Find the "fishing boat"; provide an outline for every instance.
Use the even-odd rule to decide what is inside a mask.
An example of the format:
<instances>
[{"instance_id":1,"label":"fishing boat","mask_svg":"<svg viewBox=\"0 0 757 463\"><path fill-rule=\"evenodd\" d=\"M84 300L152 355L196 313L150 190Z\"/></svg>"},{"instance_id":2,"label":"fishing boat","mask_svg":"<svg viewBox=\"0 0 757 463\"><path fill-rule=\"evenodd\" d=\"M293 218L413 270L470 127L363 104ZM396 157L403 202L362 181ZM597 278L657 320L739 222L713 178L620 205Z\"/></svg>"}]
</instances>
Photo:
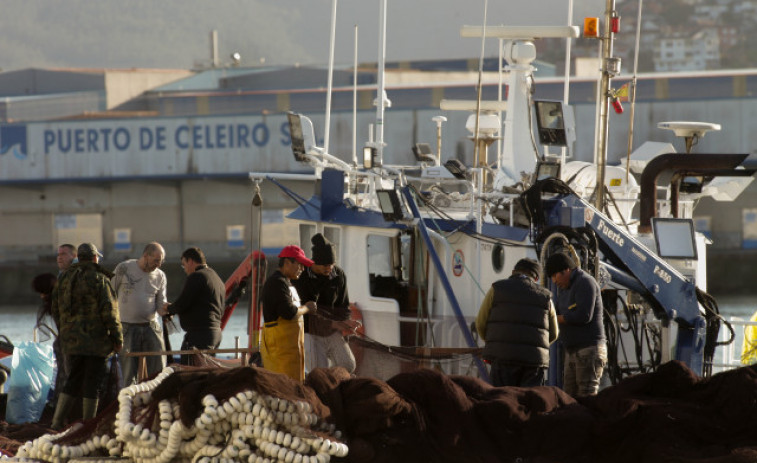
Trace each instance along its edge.
<instances>
[{"instance_id":1,"label":"fishing boat","mask_svg":"<svg viewBox=\"0 0 757 463\"><path fill-rule=\"evenodd\" d=\"M358 363L357 379L336 370L313 369L304 388L259 368L240 368L222 373L168 368L156 378L120 391L118 406L99 416L97 424L35 439L21 446L17 457L48 461L75 460L92 455L144 462L175 461L276 461L318 463L331 461L463 461L478 457L511 462L543 456L543 461L663 461L661 452L645 460L648 450L684 453L697 448L688 427L670 424L706 419L718 430L727 416L734 447L745 447L754 422L753 403L727 415L723 403L702 404L701 397L724 397L723 388L754 390L756 374L751 369L705 384L700 378L710 376L721 320L715 300L706 293L706 237L693 228L691 200L727 187L742 189L755 171L740 167L746 154L660 152L642 159L632 156L625 166L605 165L610 107L615 97L610 82L620 66L612 56L614 1L608 0L598 112L598 163L571 161L569 147L575 132L570 106L565 101L532 101L534 40L547 37L577 38L577 27L464 27L462 35L502 40L507 101L442 101L440 109L466 111L476 159L471 166L441 151L443 116L428 122L437 124L437 150L422 142L415 146L415 165L384 164L383 124L388 101L379 76L375 120L360 163L346 161L317 143L312 122L305 114L288 114L293 156L315 170L316 192L311 198L302 198L282 184L281 177L252 172L254 182L272 181L300 204L287 218L299 227L302 248L307 249L312 234L322 232L337 248L339 264L347 274L354 315L363 322L360 334L352 337ZM621 402L613 391L601 397L609 400L580 402L556 388L492 388L470 377L487 378L487 367L478 356L481 343L471 326L486 290L495 281L507 277L515 262L527 256L544 262L554 252L568 252L602 284L606 309L612 383L632 374L648 373L622 390L630 397L643 397L649 410L664 410L641 422L632 402ZM717 124L674 120L661 125L686 139L688 148ZM672 417L660 433L645 433L642 446L619 445L628 430L650 430L660 416ZM262 259L255 248L235 281L245 281ZM552 352L550 382L557 385L560 353L557 345ZM686 417L663 407L673 403L697 412ZM501 148L490 160L489 151L498 141ZM657 185L663 175L669 184Z\"/></svg>"},{"instance_id":2,"label":"fishing boat","mask_svg":"<svg viewBox=\"0 0 757 463\"><path fill-rule=\"evenodd\" d=\"M309 237L319 231L336 245L367 339L380 350L397 354L364 362L358 369L362 374L388 378L402 370L409 354L419 356L411 361L438 363L449 373L487 376L486 366L473 353L482 343L471 326L486 290L497 280L508 277L514 263L525 256L544 262L553 252L568 252L602 284L611 357L607 371L613 383L630 374L651 371L668 360L681 360L700 376L710 374L723 320L713 297L706 292L706 237L693 227L693 201L704 196L722 197L725 190L740 192L752 181L753 170L741 166L748 154L691 153L693 145L708 132L720 130L719 124L689 121L661 121L658 126L685 140L686 154L644 145L621 165L606 165L611 107L623 111L610 81L620 73L620 60L612 56L612 41L618 27L613 1L606 13L598 91L595 162L585 162L570 149L577 130L570 105L564 101L533 100L535 41L544 38L577 39L580 30L576 26L536 27L462 27L461 36L500 40L506 100L478 101L441 100L440 110L469 112L467 125L474 148L474 164L468 165L441 150L442 126L446 118L440 115L428 122L437 126L437 150L422 142L412 148L417 162L412 165L386 165L382 155L389 144L383 138L384 119L392 117L379 66L375 124L371 124L361 163L346 161L317 144L312 122L305 114L289 113L293 157L314 169L317 179L316 194L310 199L299 198L272 176L250 174L254 179L270 178L301 205L287 217L300 226L301 247L309 248ZM551 379L559 384L560 347L553 347Z\"/></svg>"}]
</instances>

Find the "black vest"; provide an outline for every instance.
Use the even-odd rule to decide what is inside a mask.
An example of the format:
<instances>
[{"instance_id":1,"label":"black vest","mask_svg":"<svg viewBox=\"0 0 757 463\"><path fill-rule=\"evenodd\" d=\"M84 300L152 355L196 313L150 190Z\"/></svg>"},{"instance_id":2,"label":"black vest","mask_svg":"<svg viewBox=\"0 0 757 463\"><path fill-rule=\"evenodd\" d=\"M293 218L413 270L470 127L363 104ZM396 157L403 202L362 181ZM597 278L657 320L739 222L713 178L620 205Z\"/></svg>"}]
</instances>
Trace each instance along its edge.
<instances>
[{"instance_id":1,"label":"black vest","mask_svg":"<svg viewBox=\"0 0 757 463\"><path fill-rule=\"evenodd\" d=\"M514 275L507 279L498 281L493 284L494 296L486 327L485 345L483 353L485 359L514 365L533 366L549 366L549 302L551 295L550 291L540 286L529 278L522 275Z\"/></svg>"}]
</instances>

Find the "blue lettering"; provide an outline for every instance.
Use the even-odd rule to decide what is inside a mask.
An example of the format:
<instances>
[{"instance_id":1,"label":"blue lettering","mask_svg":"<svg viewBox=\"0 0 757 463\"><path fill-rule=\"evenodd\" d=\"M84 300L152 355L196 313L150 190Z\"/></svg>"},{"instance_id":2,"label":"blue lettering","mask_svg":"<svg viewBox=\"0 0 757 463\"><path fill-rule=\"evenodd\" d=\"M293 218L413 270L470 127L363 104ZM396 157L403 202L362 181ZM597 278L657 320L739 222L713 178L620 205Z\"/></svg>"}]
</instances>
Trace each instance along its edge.
<instances>
[{"instance_id":1,"label":"blue lettering","mask_svg":"<svg viewBox=\"0 0 757 463\"><path fill-rule=\"evenodd\" d=\"M183 125L178 127L175 133L175 142L178 147L182 149L187 149L188 147L187 139L189 134L187 134L189 129L187 125Z\"/></svg>"},{"instance_id":2,"label":"blue lettering","mask_svg":"<svg viewBox=\"0 0 757 463\"><path fill-rule=\"evenodd\" d=\"M114 135L114 145L118 150L123 151L129 148L130 140L130 134L126 128L121 127L115 130Z\"/></svg>"},{"instance_id":3,"label":"blue lettering","mask_svg":"<svg viewBox=\"0 0 757 463\"><path fill-rule=\"evenodd\" d=\"M225 126L221 125L217 125L215 128L216 136L215 138L216 142L216 146L219 148L226 148L226 135Z\"/></svg>"},{"instance_id":4,"label":"blue lettering","mask_svg":"<svg viewBox=\"0 0 757 463\"><path fill-rule=\"evenodd\" d=\"M83 152L84 150L84 143L85 139L84 134L84 130L82 129L75 129L74 133L75 145L75 151L78 152Z\"/></svg>"},{"instance_id":5,"label":"blue lettering","mask_svg":"<svg viewBox=\"0 0 757 463\"><path fill-rule=\"evenodd\" d=\"M99 152L98 145L98 136L97 131L92 129L87 129L87 152Z\"/></svg>"},{"instance_id":6,"label":"blue lettering","mask_svg":"<svg viewBox=\"0 0 757 463\"><path fill-rule=\"evenodd\" d=\"M258 147L263 146L267 144L270 136L270 132L268 128L263 122L257 124L253 127L252 136L253 141Z\"/></svg>"},{"instance_id":7,"label":"blue lettering","mask_svg":"<svg viewBox=\"0 0 757 463\"><path fill-rule=\"evenodd\" d=\"M212 135L211 132L212 128L206 124L205 129L205 144L206 142L205 148L214 148Z\"/></svg>"},{"instance_id":8,"label":"blue lettering","mask_svg":"<svg viewBox=\"0 0 757 463\"><path fill-rule=\"evenodd\" d=\"M66 136L66 140L64 144L62 129L61 131L59 128L58 133L58 141L59 139L58 145L61 152L67 153L71 148L71 130L66 130L65 132Z\"/></svg>"},{"instance_id":9,"label":"blue lettering","mask_svg":"<svg viewBox=\"0 0 757 463\"><path fill-rule=\"evenodd\" d=\"M107 152L108 150L109 152L109 140L110 134L112 130L109 128L102 128L101 131L103 135L104 146L103 150Z\"/></svg>"},{"instance_id":10,"label":"blue lettering","mask_svg":"<svg viewBox=\"0 0 757 463\"><path fill-rule=\"evenodd\" d=\"M249 128L245 125L241 124L237 126L237 139L238 143L237 145L241 148L243 144L245 147L249 147L249 143L247 139L249 135Z\"/></svg>"},{"instance_id":11,"label":"blue lettering","mask_svg":"<svg viewBox=\"0 0 757 463\"><path fill-rule=\"evenodd\" d=\"M229 125L228 127L229 141L229 148L234 148L235 146L235 142L234 144L235 139L233 135L233 126Z\"/></svg>"},{"instance_id":12,"label":"blue lettering","mask_svg":"<svg viewBox=\"0 0 757 463\"><path fill-rule=\"evenodd\" d=\"M288 122L283 122L280 127L280 131L283 136L280 140L283 146L287 146L291 145L291 135L289 130L289 126Z\"/></svg>"},{"instance_id":13,"label":"blue lettering","mask_svg":"<svg viewBox=\"0 0 757 463\"><path fill-rule=\"evenodd\" d=\"M166 150L166 129L163 125L156 128L155 140L156 139L155 146L156 144L156 149L161 150Z\"/></svg>"},{"instance_id":14,"label":"blue lettering","mask_svg":"<svg viewBox=\"0 0 757 463\"><path fill-rule=\"evenodd\" d=\"M202 127L200 126L193 126L192 129L192 146L194 149L201 148L202 146Z\"/></svg>"},{"instance_id":15,"label":"blue lettering","mask_svg":"<svg viewBox=\"0 0 757 463\"><path fill-rule=\"evenodd\" d=\"M50 146L54 144L56 139L54 131L50 130L45 130L44 133L44 148L45 154L49 154L49 150Z\"/></svg>"},{"instance_id":16,"label":"blue lettering","mask_svg":"<svg viewBox=\"0 0 757 463\"><path fill-rule=\"evenodd\" d=\"M153 135L150 129L146 127L141 127L139 130L140 150L147 150L152 146L153 142Z\"/></svg>"}]
</instances>

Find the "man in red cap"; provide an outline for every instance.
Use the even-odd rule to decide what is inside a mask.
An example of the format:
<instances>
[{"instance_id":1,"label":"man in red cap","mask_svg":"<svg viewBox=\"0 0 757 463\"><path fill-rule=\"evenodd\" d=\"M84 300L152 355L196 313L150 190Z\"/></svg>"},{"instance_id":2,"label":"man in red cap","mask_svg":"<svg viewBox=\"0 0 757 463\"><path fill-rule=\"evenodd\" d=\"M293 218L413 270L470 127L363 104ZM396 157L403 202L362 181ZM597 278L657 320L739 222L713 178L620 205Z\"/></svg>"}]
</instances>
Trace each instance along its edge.
<instances>
[{"instance_id":1,"label":"man in red cap","mask_svg":"<svg viewBox=\"0 0 757 463\"><path fill-rule=\"evenodd\" d=\"M315 313L317 309L315 301L308 301L303 305L297 292L291 282L299 277L305 266L310 267L313 263L299 246L290 245L283 248L279 255L278 269L266 281L262 290L262 297L264 324L260 342L260 351L264 368L287 375L296 381L303 382L305 377L304 330L303 314Z\"/></svg>"}]
</instances>

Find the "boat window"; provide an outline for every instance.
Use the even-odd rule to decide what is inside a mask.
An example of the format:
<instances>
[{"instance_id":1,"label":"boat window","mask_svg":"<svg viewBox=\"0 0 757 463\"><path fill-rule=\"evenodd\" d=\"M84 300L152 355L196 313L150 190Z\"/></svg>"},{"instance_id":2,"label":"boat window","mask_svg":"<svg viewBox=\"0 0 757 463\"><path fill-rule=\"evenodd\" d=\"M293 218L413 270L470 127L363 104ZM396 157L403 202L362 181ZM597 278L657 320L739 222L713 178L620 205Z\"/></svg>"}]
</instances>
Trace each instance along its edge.
<instances>
[{"instance_id":1,"label":"boat window","mask_svg":"<svg viewBox=\"0 0 757 463\"><path fill-rule=\"evenodd\" d=\"M314 224L299 223L299 240L300 246L305 252L308 257L312 257L312 249L311 238L316 232L316 228Z\"/></svg>"},{"instance_id":2,"label":"boat window","mask_svg":"<svg viewBox=\"0 0 757 463\"><path fill-rule=\"evenodd\" d=\"M394 297L393 291L396 281L394 274L392 242L392 237L379 235L367 235L367 256L368 270L370 282L370 291L372 296L387 297Z\"/></svg>"},{"instance_id":3,"label":"boat window","mask_svg":"<svg viewBox=\"0 0 757 463\"><path fill-rule=\"evenodd\" d=\"M367 246L368 266L369 274L378 275L389 277L393 276L391 237L376 235L368 235L367 240Z\"/></svg>"}]
</instances>

